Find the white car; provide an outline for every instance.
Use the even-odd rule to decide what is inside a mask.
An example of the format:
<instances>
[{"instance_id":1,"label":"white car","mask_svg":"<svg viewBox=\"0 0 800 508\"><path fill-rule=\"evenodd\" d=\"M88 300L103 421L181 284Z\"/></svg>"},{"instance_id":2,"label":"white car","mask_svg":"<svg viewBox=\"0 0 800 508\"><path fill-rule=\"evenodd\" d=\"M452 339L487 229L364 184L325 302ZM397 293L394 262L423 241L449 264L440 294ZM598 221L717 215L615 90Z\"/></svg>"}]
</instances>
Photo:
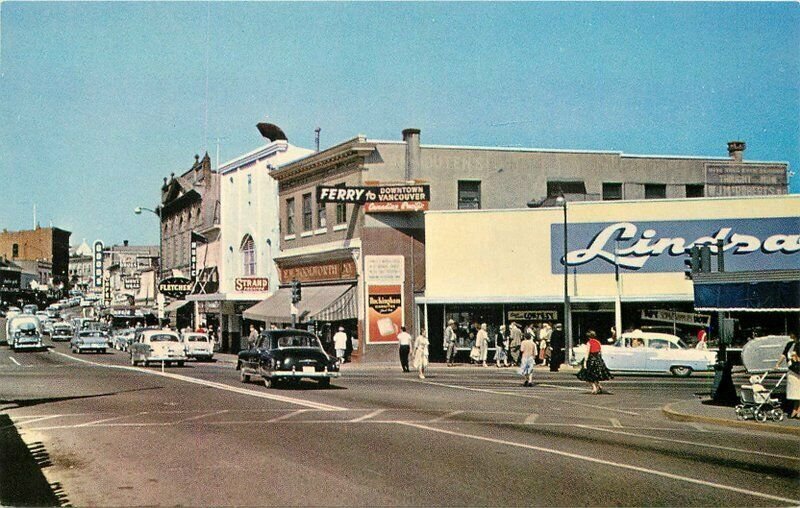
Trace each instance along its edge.
<instances>
[{"instance_id":1,"label":"white car","mask_svg":"<svg viewBox=\"0 0 800 508\"><path fill-rule=\"evenodd\" d=\"M207 334L203 333L188 332L181 334L181 342L183 343L187 357L192 358L199 361L200 360L210 361L213 357L214 352L213 343L209 338Z\"/></svg>"},{"instance_id":2,"label":"white car","mask_svg":"<svg viewBox=\"0 0 800 508\"><path fill-rule=\"evenodd\" d=\"M716 361L716 352L687 347L683 341L674 335L662 333L635 331L624 333L614 344L602 345L601 350L602 357L609 370L616 371L671 373L676 376L685 377L696 371L711 371ZM580 364L587 355L587 346L584 344L572 349L575 358L574 365Z\"/></svg>"},{"instance_id":3,"label":"white car","mask_svg":"<svg viewBox=\"0 0 800 508\"><path fill-rule=\"evenodd\" d=\"M24 314L20 314L9 321L7 325L8 344L13 350L28 349L44 349L41 325L39 320L36 316Z\"/></svg>"},{"instance_id":4,"label":"white car","mask_svg":"<svg viewBox=\"0 0 800 508\"><path fill-rule=\"evenodd\" d=\"M176 363L179 367L183 365L187 358L185 350L178 334L170 330L144 330L138 334L129 348L131 365L136 365L140 363L147 367L149 363L163 362L166 366L173 362Z\"/></svg>"},{"instance_id":5,"label":"white car","mask_svg":"<svg viewBox=\"0 0 800 508\"><path fill-rule=\"evenodd\" d=\"M85 351L93 351L105 354L108 346L108 337L106 333L100 330L83 330L78 332L77 332L71 341L71 349L73 353L82 353Z\"/></svg>"}]
</instances>

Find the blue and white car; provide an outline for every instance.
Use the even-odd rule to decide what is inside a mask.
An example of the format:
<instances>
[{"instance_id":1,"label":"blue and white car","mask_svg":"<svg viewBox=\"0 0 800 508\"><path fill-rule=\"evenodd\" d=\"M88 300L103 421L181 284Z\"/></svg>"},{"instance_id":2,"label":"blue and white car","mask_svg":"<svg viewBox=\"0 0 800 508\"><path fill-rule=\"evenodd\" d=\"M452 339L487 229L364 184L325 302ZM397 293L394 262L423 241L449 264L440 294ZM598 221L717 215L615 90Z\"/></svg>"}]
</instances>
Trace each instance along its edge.
<instances>
[{"instance_id":1,"label":"blue and white car","mask_svg":"<svg viewBox=\"0 0 800 508\"><path fill-rule=\"evenodd\" d=\"M86 351L92 351L101 353L105 353L108 347L108 335L104 332L100 330L84 330L76 333L70 344L72 353L82 353Z\"/></svg>"},{"instance_id":2,"label":"blue and white car","mask_svg":"<svg viewBox=\"0 0 800 508\"><path fill-rule=\"evenodd\" d=\"M671 373L675 376L687 377L693 372L712 371L716 360L716 352L688 347L682 340L671 334L635 331L624 333L614 344L602 345L601 354L606 365L611 371L624 372L642 372ZM581 364L587 355L587 345L583 344L573 349L574 365Z\"/></svg>"}]
</instances>

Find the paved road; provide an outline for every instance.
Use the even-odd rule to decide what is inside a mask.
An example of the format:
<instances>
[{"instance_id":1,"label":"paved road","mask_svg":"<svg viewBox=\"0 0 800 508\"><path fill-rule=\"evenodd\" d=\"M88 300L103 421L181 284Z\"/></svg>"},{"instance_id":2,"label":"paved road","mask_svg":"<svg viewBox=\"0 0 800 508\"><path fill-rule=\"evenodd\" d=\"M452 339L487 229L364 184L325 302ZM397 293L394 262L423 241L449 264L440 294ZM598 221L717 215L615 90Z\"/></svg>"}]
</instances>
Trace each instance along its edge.
<instances>
[{"instance_id":1,"label":"paved road","mask_svg":"<svg viewBox=\"0 0 800 508\"><path fill-rule=\"evenodd\" d=\"M15 353L0 346L0 410L9 417L2 432L21 436L33 451L49 483L55 484L59 502L77 505L484 505L787 506L800 504L800 438L670 421L659 410L666 403L687 399L709 390L709 377L620 376L608 385L611 394L594 396L569 373L536 372L537 386L524 388L512 369L433 367L426 381L398 370L345 366L344 376L328 390L309 382L295 388L268 390L258 384L241 384L232 365L223 363L192 363L183 368L130 367L124 353L72 355L64 343L47 352ZM0 504L9 504L8 486Z\"/></svg>"}]
</instances>

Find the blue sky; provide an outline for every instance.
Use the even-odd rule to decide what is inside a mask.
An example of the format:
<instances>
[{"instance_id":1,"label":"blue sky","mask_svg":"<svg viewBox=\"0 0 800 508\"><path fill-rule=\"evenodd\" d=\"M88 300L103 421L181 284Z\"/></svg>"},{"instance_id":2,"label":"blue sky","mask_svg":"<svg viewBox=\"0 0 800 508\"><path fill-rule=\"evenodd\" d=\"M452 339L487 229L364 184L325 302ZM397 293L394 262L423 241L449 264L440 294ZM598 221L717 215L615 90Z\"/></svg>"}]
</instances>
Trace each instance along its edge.
<instances>
[{"instance_id":1,"label":"blue sky","mask_svg":"<svg viewBox=\"0 0 800 508\"><path fill-rule=\"evenodd\" d=\"M185 171L206 148L214 159L218 136L222 161L264 144L254 125L265 118L283 127L293 144L313 148L315 127L322 127L322 148L362 133L371 138L400 140L402 128L420 127L423 143L612 150L644 154L726 156L726 141L743 138L748 144L745 159L787 161L796 173L790 190L800 193L800 7L795 3L204 3L0 2L0 176L0 228L30 228L36 202L39 222L72 230L74 243L100 238L107 242L158 243L156 217L131 213L135 206L157 206L162 177Z\"/></svg>"}]
</instances>

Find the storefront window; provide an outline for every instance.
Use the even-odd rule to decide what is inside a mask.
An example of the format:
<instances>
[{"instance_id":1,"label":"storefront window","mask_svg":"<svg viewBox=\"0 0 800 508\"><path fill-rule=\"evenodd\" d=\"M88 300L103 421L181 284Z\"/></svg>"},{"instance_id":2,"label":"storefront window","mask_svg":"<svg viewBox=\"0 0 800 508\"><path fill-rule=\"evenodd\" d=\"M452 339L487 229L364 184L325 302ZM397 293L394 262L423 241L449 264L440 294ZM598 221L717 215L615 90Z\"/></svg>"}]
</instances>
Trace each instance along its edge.
<instances>
[{"instance_id":1,"label":"storefront window","mask_svg":"<svg viewBox=\"0 0 800 508\"><path fill-rule=\"evenodd\" d=\"M447 305L445 311L445 323L448 323L451 319L458 324L457 336L458 335L457 345L458 349L469 350L475 342L475 336L479 327L483 323L487 323L487 329L490 339L489 347L494 348L496 334L503 323L502 305Z\"/></svg>"}]
</instances>

